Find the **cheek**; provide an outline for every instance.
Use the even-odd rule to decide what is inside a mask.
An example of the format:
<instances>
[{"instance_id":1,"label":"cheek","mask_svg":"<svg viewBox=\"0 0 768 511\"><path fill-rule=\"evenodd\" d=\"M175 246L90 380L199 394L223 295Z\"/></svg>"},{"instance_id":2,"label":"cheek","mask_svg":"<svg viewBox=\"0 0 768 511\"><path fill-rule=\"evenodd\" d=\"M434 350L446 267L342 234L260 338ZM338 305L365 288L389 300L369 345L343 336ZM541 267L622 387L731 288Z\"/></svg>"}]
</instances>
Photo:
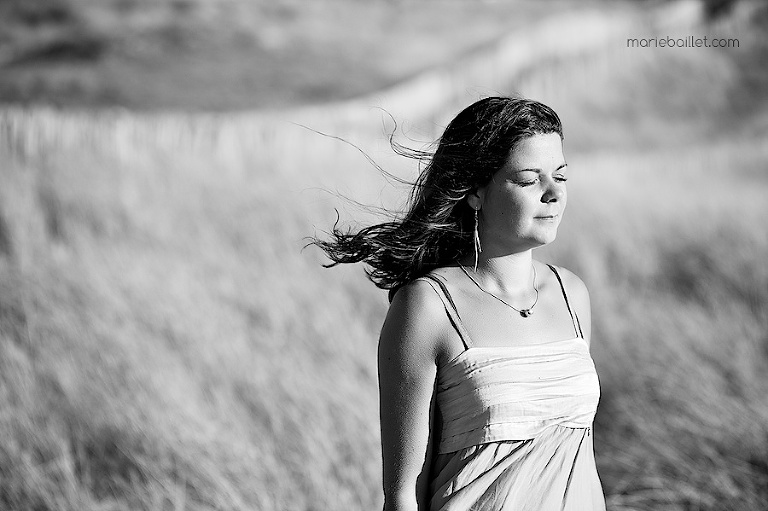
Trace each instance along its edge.
<instances>
[{"instance_id":1,"label":"cheek","mask_svg":"<svg viewBox=\"0 0 768 511\"><path fill-rule=\"evenodd\" d=\"M531 208L526 199L518 194L511 193L502 199L504 200L499 201L496 207L498 208L500 218L502 218L505 223L516 222L527 213Z\"/></svg>"},{"instance_id":2,"label":"cheek","mask_svg":"<svg viewBox=\"0 0 768 511\"><path fill-rule=\"evenodd\" d=\"M531 217L537 212L537 204L529 198L522 196L518 194L510 198L505 207L503 219L507 229L511 229L517 231L527 229L528 225L531 221Z\"/></svg>"}]
</instances>

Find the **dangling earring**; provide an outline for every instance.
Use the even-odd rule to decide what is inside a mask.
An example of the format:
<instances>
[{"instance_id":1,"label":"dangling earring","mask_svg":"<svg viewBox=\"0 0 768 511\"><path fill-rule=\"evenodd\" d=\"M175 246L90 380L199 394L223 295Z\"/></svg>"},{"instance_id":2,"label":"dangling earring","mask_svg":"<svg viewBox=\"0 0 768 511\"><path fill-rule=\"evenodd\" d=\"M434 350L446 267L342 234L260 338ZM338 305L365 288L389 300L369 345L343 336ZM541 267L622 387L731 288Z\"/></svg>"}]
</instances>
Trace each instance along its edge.
<instances>
[{"instance_id":1,"label":"dangling earring","mask_svg":"<svg viewBox=\"0 0 768 511\"><path fill-rule=\"evenodd\" d=\"M474 209L474 250L475 254L474 271L476 274L478 263L479 255L482 251L480 242L478 224L479 226L478 215L478 209Z\"/></svg>"}]
</instances>

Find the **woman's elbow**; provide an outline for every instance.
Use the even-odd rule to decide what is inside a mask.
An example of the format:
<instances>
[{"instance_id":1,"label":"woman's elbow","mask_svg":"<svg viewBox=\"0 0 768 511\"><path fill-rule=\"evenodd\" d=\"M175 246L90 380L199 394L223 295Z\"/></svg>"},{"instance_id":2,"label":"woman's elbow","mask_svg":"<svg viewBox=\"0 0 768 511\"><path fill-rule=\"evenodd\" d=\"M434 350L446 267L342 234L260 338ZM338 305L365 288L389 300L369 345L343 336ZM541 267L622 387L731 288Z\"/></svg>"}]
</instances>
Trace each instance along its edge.
<instances>
[{"instance_id":1,"label":"woman's elbow","mask_svg":"<svg viewBox=\"0 0 768 511\"><path fill-rule=\"evenodd\" d=\"M394 491L387 492L385 491L383 511L423 511L427 508L419 505L416 496L412 494L410 495L404 491Z\"/></svg>"},{"instance_id":2,"label":"woman's elbow","mask_svg":"<svg viewBox=\"0 0 768 511\"><path fill-rule=\"evenodd\" d=\"M427 511L428 507L428 500L425 489L418 484L402 487L384 487L384 511Z\"/></svg>"}]
</instances>

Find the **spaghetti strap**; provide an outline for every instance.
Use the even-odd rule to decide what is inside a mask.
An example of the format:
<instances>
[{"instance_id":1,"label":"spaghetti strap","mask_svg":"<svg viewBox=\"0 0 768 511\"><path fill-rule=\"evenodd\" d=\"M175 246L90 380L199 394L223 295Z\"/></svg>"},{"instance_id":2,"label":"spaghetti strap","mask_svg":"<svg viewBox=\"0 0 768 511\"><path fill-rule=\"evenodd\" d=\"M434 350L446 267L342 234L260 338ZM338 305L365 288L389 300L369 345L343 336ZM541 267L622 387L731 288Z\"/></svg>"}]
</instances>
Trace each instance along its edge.
<instances>
[{"instance_id":1,"label":"spaghetti strap","mask_svg":"<svg viewBox=\"0 0 768 511\"><path fill-rule=\"evenodd\" d=\"M574 310L571 307L565 288L563 281L555 267L555 266L548 264L547 265L552 271L555 275L560 285L565 301L567 307L572 320L575 332L577 336L583 338L583 334L578 317Z\"/></svg>"},{"instance_id":2,"label":"spaghetti strap","mask_svg":"<svg viewBox=\"0 0 768 511\"><path fill-rule=\"evenodd\" d=\"M434 275L427 274L415 280L424 280L430 285L440 298L443 304L447 314L452 324L459 335L466 350L471 346L471 340L460 318L455 304L452 299L444 282Z\"/></svg>"}]
</instances>

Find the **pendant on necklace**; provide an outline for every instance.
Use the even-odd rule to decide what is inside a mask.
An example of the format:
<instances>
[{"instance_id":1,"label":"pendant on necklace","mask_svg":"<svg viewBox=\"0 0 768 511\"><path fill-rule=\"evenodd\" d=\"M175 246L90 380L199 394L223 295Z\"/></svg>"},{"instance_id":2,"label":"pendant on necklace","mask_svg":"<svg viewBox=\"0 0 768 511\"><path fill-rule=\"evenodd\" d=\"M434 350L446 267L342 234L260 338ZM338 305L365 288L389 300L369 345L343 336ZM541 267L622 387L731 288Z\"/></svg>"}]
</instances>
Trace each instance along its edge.
<instances>
[{"instance_id":1,"label":"pendant on necklace","mask_svg":"<svg viewBox=\"0 0 768 511\"><path fill-rule=\"evenodd\" d=\"M533 314L532 310L530 309L523 309L519 311L521 316L525 318L526 318Z\"/></svg>"}]
</instances>

